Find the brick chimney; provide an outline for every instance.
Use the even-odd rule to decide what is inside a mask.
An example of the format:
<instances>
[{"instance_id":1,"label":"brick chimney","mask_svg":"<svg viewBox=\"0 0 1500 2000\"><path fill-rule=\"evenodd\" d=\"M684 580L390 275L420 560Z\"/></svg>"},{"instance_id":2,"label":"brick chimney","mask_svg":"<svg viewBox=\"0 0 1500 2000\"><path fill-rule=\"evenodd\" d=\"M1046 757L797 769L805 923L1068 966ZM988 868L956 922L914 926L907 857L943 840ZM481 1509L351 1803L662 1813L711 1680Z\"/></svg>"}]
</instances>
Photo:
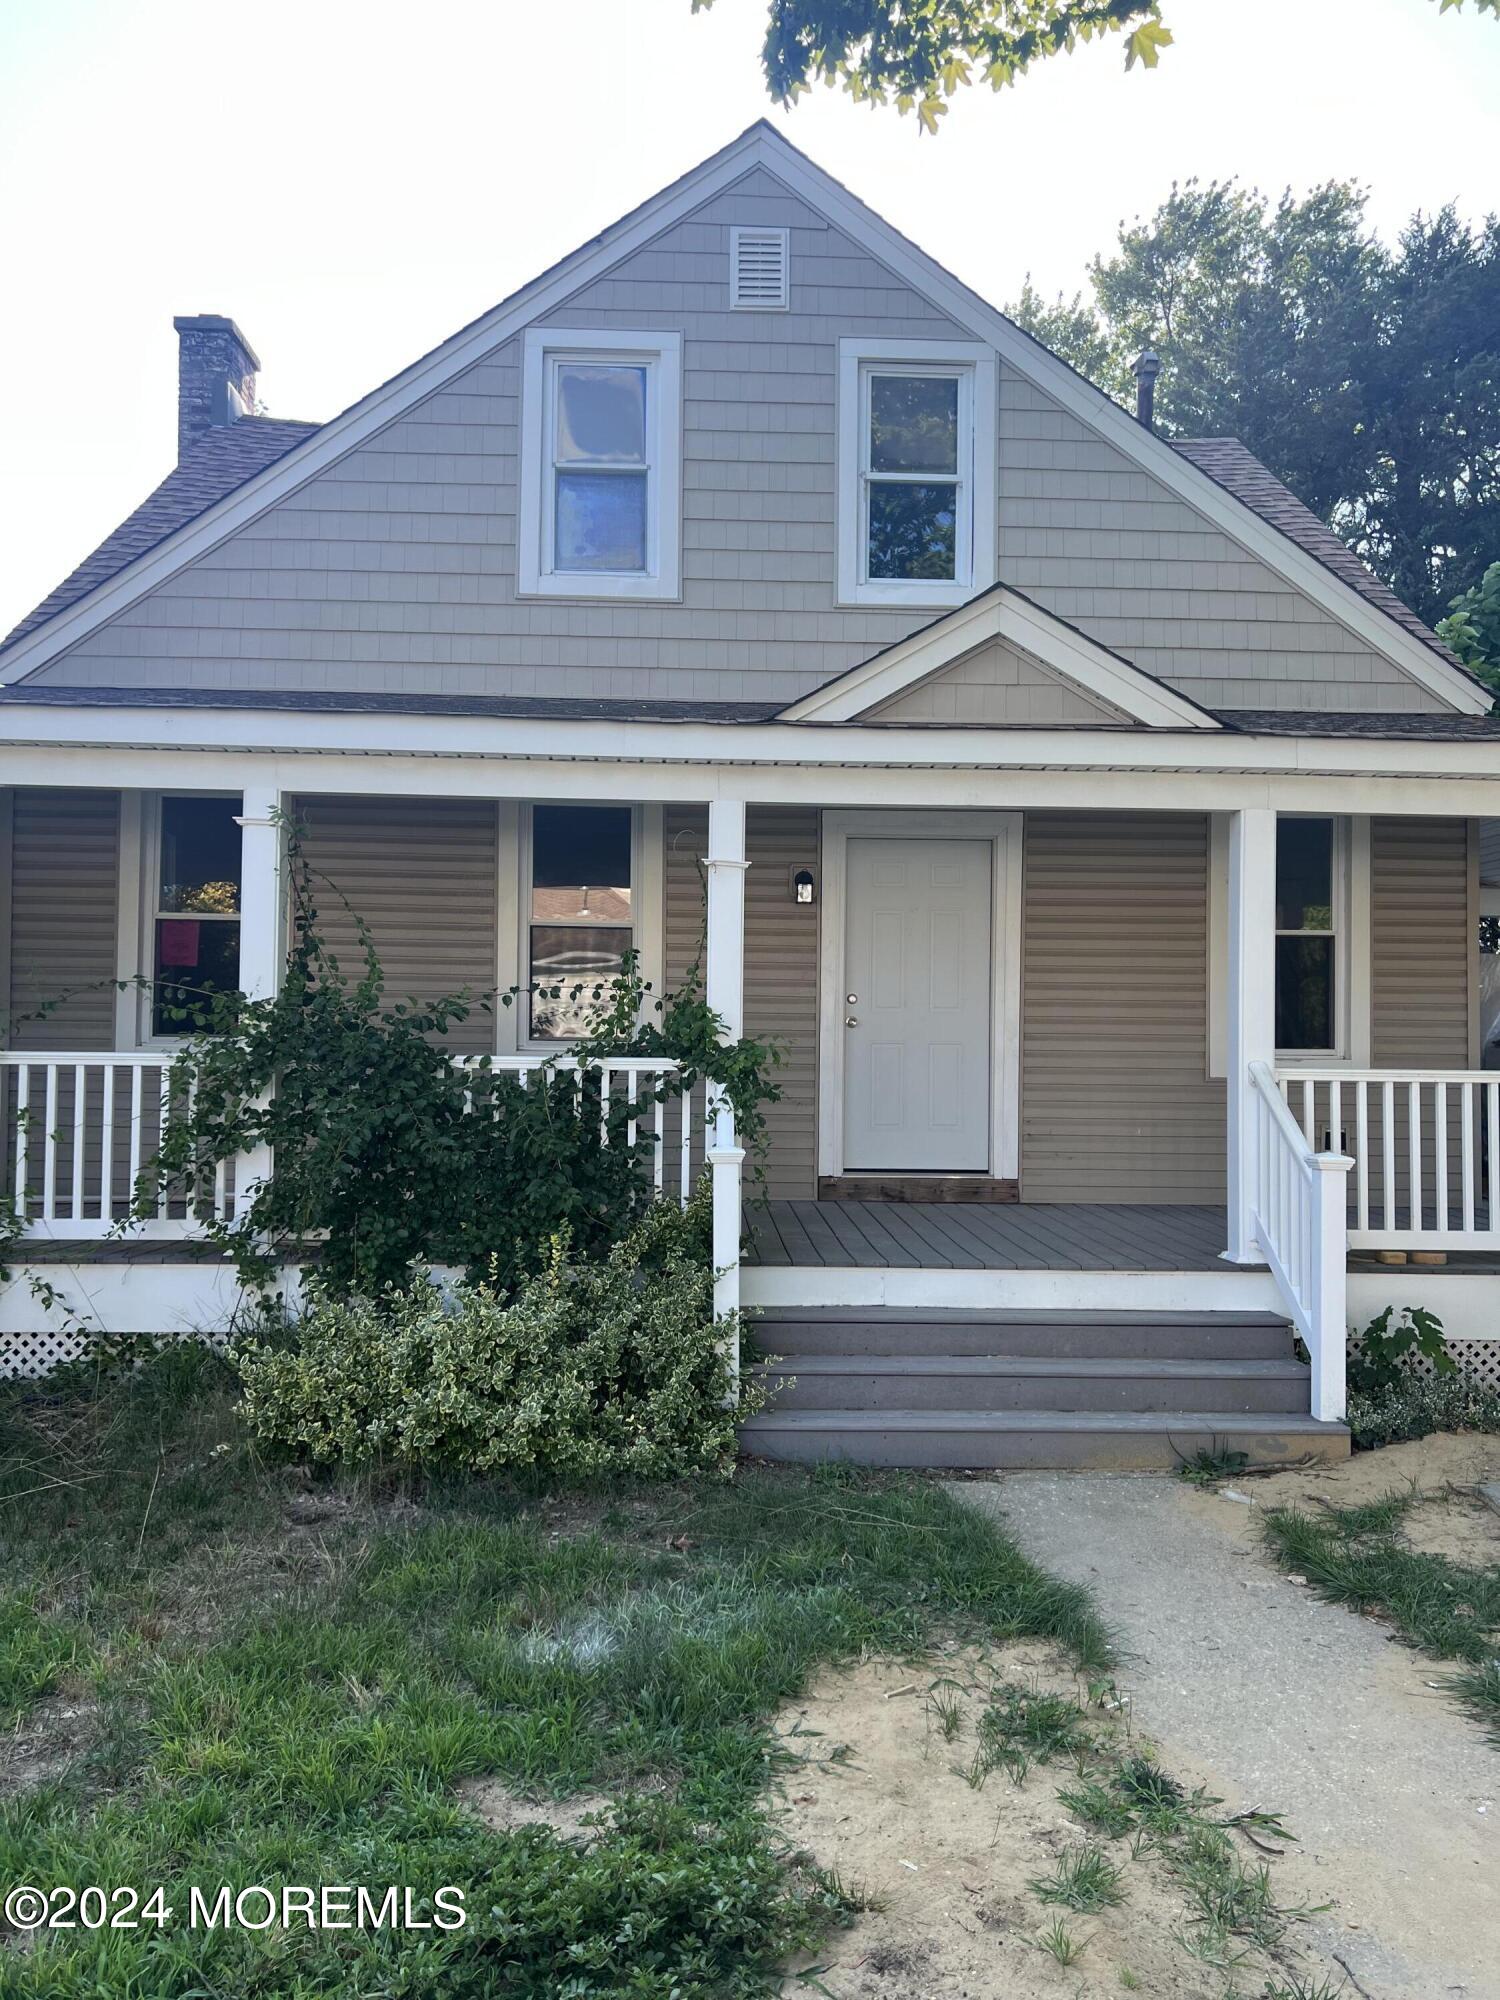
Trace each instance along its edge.
<instances>
[{"instance_id":1,"label":"brick chimney","mask_svg":"<svg viewBox=\"0 0 1500 2000\"><path fill-rule=\"evenodd\" d=\"M254 410L259 360L233 319L212 313L175 317L173 324L179 336L178 447L180 461L192 443L214 426L226 426Z\"/></svg>"}]
</instances>

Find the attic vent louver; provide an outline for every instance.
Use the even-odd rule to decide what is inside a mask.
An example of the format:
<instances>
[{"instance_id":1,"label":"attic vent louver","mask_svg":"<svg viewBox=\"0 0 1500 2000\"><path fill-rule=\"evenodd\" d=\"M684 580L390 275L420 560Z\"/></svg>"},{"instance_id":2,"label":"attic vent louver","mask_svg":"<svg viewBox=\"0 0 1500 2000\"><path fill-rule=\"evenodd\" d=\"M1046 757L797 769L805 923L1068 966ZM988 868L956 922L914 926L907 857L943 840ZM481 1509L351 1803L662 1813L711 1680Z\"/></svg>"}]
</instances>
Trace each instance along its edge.
<instances>
[{"instance_id":1,"label":"attic vent louver","mask_svg":"<svg viewBox=\"0 0 1500 2000\"><path fill-rule=\"evenodd\" d=\"M787 229L735 227L731 229L730 262L731 303L733 308L749 310L786 310L789 304L789 235Z\"/></svg>"}]
</instances>

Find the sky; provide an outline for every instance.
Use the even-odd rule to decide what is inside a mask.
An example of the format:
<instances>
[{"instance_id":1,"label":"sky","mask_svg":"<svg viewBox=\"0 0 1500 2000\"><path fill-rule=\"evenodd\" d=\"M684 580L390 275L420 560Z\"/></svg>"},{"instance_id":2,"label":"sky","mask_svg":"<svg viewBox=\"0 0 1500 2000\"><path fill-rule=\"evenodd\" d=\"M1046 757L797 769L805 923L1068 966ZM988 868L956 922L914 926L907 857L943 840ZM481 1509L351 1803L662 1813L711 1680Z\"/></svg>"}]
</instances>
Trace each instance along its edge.
<instances>
[{"instance_id":1,"label":"sky","mask_svg":"<svg viewBox=\"0 0 1500 2000\"><path fill-rule=\"evenodd\" d=\"M1500 206L1500 25L1469 10L1440 16L1435 0L1163 0L1176 41L1155 72L1125 72L1115 39L1046 64L1008 92L965 91L935 140L912 121L818 88L787 114L766 99L758 61L765 0L722 0L695 16L688 0L285 0L0 0L0 415L0 633L32 607L167 473L175 456L175 313L229 313L261 355L260 397L273 416L329 418L762 116L988 299L1004 305L1029 274L1045 294L1078 289L1089 257L1112 244L1120 221L1155 208L1175 179L1237 176L1272 193L1348 176L1370 188L1370 222L1389 237L1412 211L1453 201L1472 219Z\"/></svg>"}]
</instances>

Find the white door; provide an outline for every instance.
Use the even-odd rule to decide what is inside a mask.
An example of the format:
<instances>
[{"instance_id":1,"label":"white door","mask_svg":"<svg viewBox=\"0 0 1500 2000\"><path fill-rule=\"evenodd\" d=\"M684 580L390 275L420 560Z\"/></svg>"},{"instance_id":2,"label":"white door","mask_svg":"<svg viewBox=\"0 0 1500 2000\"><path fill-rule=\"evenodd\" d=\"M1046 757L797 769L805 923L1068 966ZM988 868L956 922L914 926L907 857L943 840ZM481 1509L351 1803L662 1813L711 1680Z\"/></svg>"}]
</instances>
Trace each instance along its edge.
<instances>
[{"instance_id":1,"label":"white door","mask_svg":"<svg viewBox=\"0 0 1500 2000\"><path fill-rule=\"evenodd\" d=\"M844 1020L844 1170L986 1172L990 1167L992 845L989 841L906 838L850 838L847 848Z\"/></svg>"}]
</instances>

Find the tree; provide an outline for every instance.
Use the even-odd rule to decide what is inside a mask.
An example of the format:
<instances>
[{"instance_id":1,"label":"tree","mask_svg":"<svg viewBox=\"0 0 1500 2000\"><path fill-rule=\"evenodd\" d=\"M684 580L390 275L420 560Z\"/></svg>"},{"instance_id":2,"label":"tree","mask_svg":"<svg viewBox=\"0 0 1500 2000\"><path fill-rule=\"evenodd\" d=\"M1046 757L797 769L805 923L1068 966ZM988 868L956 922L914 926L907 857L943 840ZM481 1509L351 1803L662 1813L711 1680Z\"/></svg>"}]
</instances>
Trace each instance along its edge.
<instances>
[{"instance_id":1,"label":"tree","mask_svg":"<svg viewBox=\"0 0 1500 2000\"><path fill-rule=\"evenodd\" d=\"M841 84L854 99L896 104L901 113L916 109L920 128L934 133L955 92L977 78L997 89L1015 82L1035 63L1112 33L1124 37L1125 67L1153 68L1174 37L1163 19L1162 0L771 0L762 60L770 94L777 103L790 104L816 80ZM1500 18L1500 0L1474 0L1477 12ZM1435 0L1442 12L1463 9L1467 0ZM704 11L714 0L693 0L693 12Z\"/></svg>"},{"instance_id":2,"label":"tree","mask_svg":"<svg viewBox=\"0 0 1500 2000\"><path fill-rule=\"evenodd\" d=\"M1132 360L1147 345L1163 358L1156 403L1159 426L1170 436L1237 435L1421 615L1433 621L1500 556L1500 220L1466 226L1452 208L1411 221L1392 250L1367 232L1362 191L1339 181L1275 202L1232 182L1175 185L1152 217L1121 226L1116 253L1093 259L1088 294L1046 303L1028 282L1010 312L1022 326L1122 401L1132 399Z\"/></svg>"},{"instance_id":3,"label":"tree","mask_svg":"<svg viewBox=\"0 0 1500 2000\"><path fill-rule=\"evenodd\" d=\"M1480 582L1453 600L1449 616L1441 621L1436 628L1440 637L1488 685L1500 691L1500 560L1489 566Z\"/></svg>"}]
</instances>

